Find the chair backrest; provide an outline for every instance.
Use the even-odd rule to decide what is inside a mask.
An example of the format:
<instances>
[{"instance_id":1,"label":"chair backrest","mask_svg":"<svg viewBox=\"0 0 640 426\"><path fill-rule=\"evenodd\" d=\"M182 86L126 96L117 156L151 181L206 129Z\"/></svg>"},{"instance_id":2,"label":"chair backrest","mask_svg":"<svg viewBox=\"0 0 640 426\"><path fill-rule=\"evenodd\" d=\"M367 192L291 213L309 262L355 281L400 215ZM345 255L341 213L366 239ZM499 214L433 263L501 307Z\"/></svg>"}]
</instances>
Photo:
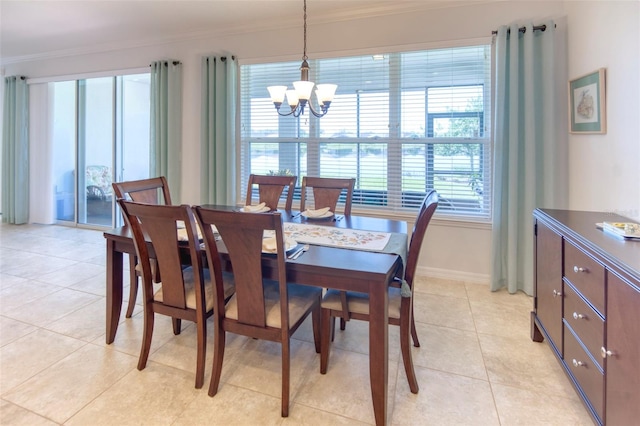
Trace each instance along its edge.
<instances>
[{"instance_id":1,"label":"chair backrest","mask_svg":"<svg viewBox=\"0 0 640 426\"><path fill-rule=\"evenodd\" d=\"M234 275L236 297L238 308L238 323L254 328L266 328L268 313L265 309L265 288L263 284L262 250L264 230L275 230L277 252L273 260L278 273L278 284L280 292L280 319L282 329L288 329L288 302L282 222L281 213L247 213L209 209L198 206L194 210L203 233L208 261L215 271L216 297L215 321L218 321L225 309L222 286L221 261L211 225L215 225L226 248Z\"/></svg>"},{"instance_id":2,"label":"chair backrest","mask_svg":"<svg viewBox=\"0 0 640 426\"><path fill-rule=\"evenodd\" d=\"M259 198L259 202L264 202L272 210L277 210L279 200L286 187L287 190L286 195L285 210L291 210L292 206L295 185L297 180L297 176L267 175L257 175L251 174L249 177L246 200L246 205L251 205L253 186L258 184Z\"/></svg>"},{"instance_id":3,"label":"chair backrest","mask_svg":"<svg viewBox=\"0 0 640 426\"><path fill-rule=\"evenodd\" d=\"M165 176L132 181L118 182L112 184L117 199L129 199L136 202L151 204L171 205L172 204L168 185Z\"/></svg>"},{"instance_id":4,"label":"chair backrest","mask_svg":"<svg viewBox=\"0 0 640 426\"><path fill-rule=\"evenodd\" d=\"M413 289L413 281L422 245L427 227L438 205L439 197L436 190L431 190L424 198L415 222L408 251L407 262L405 270L405 279Z\"/></svg>"},{"instance_id":5,"label":"chair backrest","mask_svg":"<svg viewBox=\"0 0 640 426\"><path fill-rule=\"evenodd\" d=\"M173 206L140 203L118 199L118 203L133 234L136 251L142 270L145 303L154 303L154 293L150 257L155 258L162 278L162 291L163 297L162 304L173 308L182 309L187 309L183 271L184 259L181 252L188 244L191 266L193 266L194 282L201 284L195 286L196 302L197 306L204 308L205 299L203 294L204 278L202 273L203 261L197 231L197 225L191 207L187 205ZM185 226L189 241L178 241L178 226Z\"/></svg>"},{"instance_id":6,"label":"chair backrest","mask_svg":"<svg viewBox=\"0 0 640 426\"><path fill-rule=\"evenodd\" d=\"M355 184L355 178L334 178L312 177L305 176L302 181L300 210L303 211L307 208L306 204L307 188L313 188L314 209L329 207L330 211L335 213L337 204L342 193L345 192L344 214L348 216L351 214L352 197Z\"/></svg>"}]
</instances>

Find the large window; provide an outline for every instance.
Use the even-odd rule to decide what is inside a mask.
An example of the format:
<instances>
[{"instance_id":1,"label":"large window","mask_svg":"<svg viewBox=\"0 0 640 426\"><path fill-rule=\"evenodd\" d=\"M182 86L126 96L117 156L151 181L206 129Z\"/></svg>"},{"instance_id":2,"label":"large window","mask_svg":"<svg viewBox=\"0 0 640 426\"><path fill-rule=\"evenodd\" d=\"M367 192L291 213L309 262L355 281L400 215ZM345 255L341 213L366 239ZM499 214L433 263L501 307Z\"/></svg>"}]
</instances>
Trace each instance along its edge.
<instances>
[{"instance_id":1,"label":"large window","mask_svg":"<svg viewBox=\"0 0 640 426\"><path fill-rule=\"evenodd\" d=\"M111 227L121 222L121 215L114 215L115 205L111 183L115 181L140 179L149 177L150 87L150 73L102 77L48 83L52 101L50 114L52 118L51 135L53 143L53 162L54 193L56 209L55 218L59 221L86 225Z\"/></svg>"},{"instance_id":2,"label":"large window","mask_svg":"<svg viewBox=\"0 0 640 426\"><path fill-rule=\"evenodd\" d=\"M355 177L354 207L379 208L399 212L415 209L429 190L435 188L441 196L438 214L485 220L489 218L491 201L490 82L491 49L489 45L472 46L310 61L312 81L338 84L338 90L327 115L319 119L306 114L299 118L279 116L269 98L266 86L286 84L299 79L299 62L241 65L242 150L241 155L241 188L245 191L248 174L291 173L300 176Z\"/></svg>"}]
</instances>

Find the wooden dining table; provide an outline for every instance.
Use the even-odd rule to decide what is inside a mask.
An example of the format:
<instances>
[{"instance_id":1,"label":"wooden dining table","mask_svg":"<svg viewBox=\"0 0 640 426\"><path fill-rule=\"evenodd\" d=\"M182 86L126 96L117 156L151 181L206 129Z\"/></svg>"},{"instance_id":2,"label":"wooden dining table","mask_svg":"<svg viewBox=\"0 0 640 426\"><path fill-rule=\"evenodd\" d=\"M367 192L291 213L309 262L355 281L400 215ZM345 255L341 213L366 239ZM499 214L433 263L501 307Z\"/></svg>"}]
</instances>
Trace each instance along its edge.
<instances>
[{"instance_id":1,"label":"wooden dining table","mask_svg":"<svg viewBox=\"0 0 640 426\"><path fill-rule=\"evenodd\" d=\"M369 346L370 382L376 425L387 425L388 361L388 285L402 265L402 257L397 254L314 245L310 245L309 250L303 255L294 260L286 259L286 271L288 281L306 285L366 293L370 297ZM104 232L106 243L106 343L110 344L114 341L119 323L123 297L123 253L136 254L131 234L127 227L120 227ZM349 229L404 234L406 244L407 228L406 222L380 218L357 216L341 216L320 220L307 219L295 211L280 211L284 222L303 223ZM268 264L274 260L272 256L264 255L264 274L268 276L272 272ZM229 210L237 209L230 206L206 205L202 207Z\"/></svg>"}]
</instances>

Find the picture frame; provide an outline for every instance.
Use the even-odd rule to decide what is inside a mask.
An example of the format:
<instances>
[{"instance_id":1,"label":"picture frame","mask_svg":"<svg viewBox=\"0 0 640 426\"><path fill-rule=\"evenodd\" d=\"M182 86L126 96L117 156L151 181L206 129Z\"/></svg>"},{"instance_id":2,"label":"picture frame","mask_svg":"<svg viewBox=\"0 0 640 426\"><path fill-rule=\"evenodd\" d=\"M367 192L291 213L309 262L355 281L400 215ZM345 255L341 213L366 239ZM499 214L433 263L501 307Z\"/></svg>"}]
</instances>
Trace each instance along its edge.
<instances>
[{"instance_id":1,"label":"picture frame","mask_svg":"<svg viewBox=\"0 0 640 426\"><path fill-rule=\"evenodd\" d=\"M606 95L605 68L601 68L597 70L569 81L569 131L573 134L606 134Z\"/></svg>"}]
</instances>

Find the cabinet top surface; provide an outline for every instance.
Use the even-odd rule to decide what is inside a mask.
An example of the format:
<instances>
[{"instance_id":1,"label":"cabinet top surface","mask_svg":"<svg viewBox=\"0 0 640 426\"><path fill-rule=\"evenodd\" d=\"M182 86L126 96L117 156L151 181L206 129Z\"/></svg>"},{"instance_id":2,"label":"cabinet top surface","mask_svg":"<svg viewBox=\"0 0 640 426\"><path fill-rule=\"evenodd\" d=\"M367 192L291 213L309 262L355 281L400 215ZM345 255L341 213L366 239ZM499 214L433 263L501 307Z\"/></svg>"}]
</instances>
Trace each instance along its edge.
<instances>
[{"instance_id":1,"label":"cabinet top surface","mask_svg":"<svg viewBox=\"0 0 640 426\"><path fill-rule=\"evenodd\" d=\"M623 239L605 232L595 226L603 221L626 222L637 222L628 218L608 212L595 212L546 209L537 209L533 212L535 218L554 224L564 234L571 239L582 244L614 265L631 275L636 279L640 281L640 240Z\"/></svg>"}]
</instances>

